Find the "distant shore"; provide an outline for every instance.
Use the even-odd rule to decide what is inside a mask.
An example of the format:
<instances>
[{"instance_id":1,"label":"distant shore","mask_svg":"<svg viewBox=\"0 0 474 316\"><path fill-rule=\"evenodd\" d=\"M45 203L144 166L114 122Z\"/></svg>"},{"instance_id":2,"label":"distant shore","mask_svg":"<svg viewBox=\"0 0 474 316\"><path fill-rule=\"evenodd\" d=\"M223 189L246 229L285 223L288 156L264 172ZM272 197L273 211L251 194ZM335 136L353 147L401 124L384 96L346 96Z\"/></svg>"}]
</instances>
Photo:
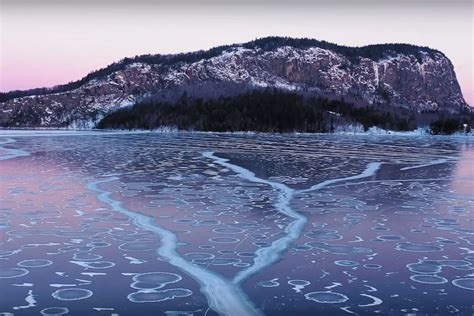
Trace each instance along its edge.
<instances>
[{"instance_id":1,"label":"distant shore","mask_svg":"<svg viewBox=\"0 0 474 316\"><path fill-rule=\"evenodd\" d=\"M457 137L474 138L474 133L454 133L450 135L433 135L423 128L419 128L413 131L403 131L405 132L385 130L379 128L373 127L366 131L357 131L353 132L345 131L337 131L329 133L311 133L289 132L276 133L252 131L235 131L231 132L203 131L196 131L180 130L172 128L163 128L150 130L136 129L129 130L123 129L78 129L55 127L41 127L39 128L26 127L22 128L0 128L0 138L5 132L6 136L27 136L70 135L79 135L118 134L198 134L221 135L267 135L320 136L329 136L333 135L350 136L388 136L411 137Z\"/></svg>"}]
</instances>

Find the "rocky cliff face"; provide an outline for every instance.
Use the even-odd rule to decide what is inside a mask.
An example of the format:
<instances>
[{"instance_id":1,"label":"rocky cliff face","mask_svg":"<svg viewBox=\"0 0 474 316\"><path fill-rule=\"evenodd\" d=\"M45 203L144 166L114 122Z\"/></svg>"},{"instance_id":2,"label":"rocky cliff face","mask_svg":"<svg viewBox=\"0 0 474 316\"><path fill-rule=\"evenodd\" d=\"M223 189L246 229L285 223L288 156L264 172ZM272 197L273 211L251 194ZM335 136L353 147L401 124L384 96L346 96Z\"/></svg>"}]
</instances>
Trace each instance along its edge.
<instances>
[{"instance_id":1,"label":"rocky cliff face","mask_svg":"<svg viewBox=\"0 0 474 316\"><path fill-rule=\"evenodd\" d=\"M138 99L172 89L196 86L200 84L237 84L249 87L271 87L332 97L344 97L362 104L389 104L395 107L411 108L417 111L444 111L454 113L471 110L463 98L451 61L440 52L427 48L396 44L359 48L346 48L331 44L322 45L316 41L299 45L276 38L280 42L269 47L254 42L215 49L211 55L206 52L195 53L192 58L167 58L165 62L155 61L153 57L129 59L116 64L103 74L94 77L71 90L15 98L0 103L0 124L4 126L56 126L91 127L104 115L121 107L131 105Z\"/></svg>"}]
</instances>

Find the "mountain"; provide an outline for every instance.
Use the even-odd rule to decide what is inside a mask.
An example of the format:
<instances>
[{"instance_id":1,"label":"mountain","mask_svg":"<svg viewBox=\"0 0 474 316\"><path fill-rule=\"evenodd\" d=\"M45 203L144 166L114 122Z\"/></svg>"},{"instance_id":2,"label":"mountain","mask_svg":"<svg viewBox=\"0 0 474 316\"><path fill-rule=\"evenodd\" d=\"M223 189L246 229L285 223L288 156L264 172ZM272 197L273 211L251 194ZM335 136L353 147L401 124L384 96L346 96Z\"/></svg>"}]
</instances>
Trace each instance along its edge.
<instances>
[{"instance_id":1,"label":"mountain","mask_svg":"<svg viewBox=\"0 0 474 316\"><path fill-rule=\"evenodd\" d=\"M4 93L0 95L0 126L20 126L53 127L59 126L92 127L104 116L118 109L134 104L140 100L152 97L172 98L181 95L184 91L198 97L211 97L216 94L237 93L244 90L267 87L326 97L332 99L343 98L359 105L380 105L408 109L417 112L442 112L454 114L472 111L463 98L451 61L442 53L433 49L405 44L385 44L360 47L348 47L317 40L276 37L268 37L241 44L222 46L206 51L172 55L145 55L127 58L90 74L79 81L56 87Z\"/></svg>"}]
</instances>

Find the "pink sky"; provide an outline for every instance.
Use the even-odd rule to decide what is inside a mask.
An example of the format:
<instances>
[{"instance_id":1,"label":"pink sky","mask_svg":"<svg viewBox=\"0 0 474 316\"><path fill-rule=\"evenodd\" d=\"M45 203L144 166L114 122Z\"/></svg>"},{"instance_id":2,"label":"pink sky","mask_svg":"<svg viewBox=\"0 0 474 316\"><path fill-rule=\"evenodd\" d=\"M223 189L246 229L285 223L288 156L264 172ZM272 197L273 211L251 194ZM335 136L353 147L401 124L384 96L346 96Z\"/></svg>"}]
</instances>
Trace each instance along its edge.
<instances>
[{"instance_id":1,"label":"pink sky","mask_svg":"<svg viewBox=\"0 0 474 316\"><path fill-rule=\"evenodd\" d=\"M172 2L148 2L141 0L133 5L121 4L110 0L86 1L81 2L73 0L66 5L59 0L44 0L41 5L31 0L0 0L0 90L4 91L56 85L79 79L91 71L105 66L124 57L150 53L173 53L204 49L224 44L247 41L263 36L274 35L315 38L345 45L357 46L378 43L402 42L431 47L443 51L452 61L466 101L474 106L473 75L474 71L473 44L474 13L472 0L422 0L402 1L392 4L387 0L357 2L345 0L311 2L303 0L297 0L289 6L280 1L271 6L258 2L243 1L238 4L229 0L209 0L200 6L193 6L184 0Z\"/></svg>"}]
</instances>

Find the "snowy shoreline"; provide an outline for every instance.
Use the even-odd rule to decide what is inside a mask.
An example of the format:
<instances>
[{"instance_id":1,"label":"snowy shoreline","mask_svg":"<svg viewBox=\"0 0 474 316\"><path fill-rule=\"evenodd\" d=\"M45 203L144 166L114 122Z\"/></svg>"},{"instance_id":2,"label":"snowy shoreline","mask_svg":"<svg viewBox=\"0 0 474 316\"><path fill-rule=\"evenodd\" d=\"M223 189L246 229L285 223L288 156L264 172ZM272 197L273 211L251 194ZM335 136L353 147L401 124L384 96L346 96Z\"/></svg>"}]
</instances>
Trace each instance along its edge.
<instances>
[{"instance_id":1,"label":"snowy shoreline","mask_svg":"<svg viewBox=\"0 0 474 316\"><path fill-rule=\"evenodd\" d=\"M419 128L413 131L396 131L386 130L375 127L368 128L368 131L353 131L341 130L330 133L305 133L299 132L275 133L252 131L214 132L216 131L195 131L179 130L175 128L163 128L151 130L133 129L134 130L118 129L83 129L61 128L51 128L44 127L40 128L0 128L0 137L4 135L7 136L66 136L79 135L83 136L92 135L116 135L139 134L194 134L217 135L270 135L301 136L322 136L326 135L355 136L373 136L428 137L439 137L448 138L455 137L474 138L474 133L465 134L460 132L449 135L431 135L426 128Z\"/></svg>"}]
</instances>

